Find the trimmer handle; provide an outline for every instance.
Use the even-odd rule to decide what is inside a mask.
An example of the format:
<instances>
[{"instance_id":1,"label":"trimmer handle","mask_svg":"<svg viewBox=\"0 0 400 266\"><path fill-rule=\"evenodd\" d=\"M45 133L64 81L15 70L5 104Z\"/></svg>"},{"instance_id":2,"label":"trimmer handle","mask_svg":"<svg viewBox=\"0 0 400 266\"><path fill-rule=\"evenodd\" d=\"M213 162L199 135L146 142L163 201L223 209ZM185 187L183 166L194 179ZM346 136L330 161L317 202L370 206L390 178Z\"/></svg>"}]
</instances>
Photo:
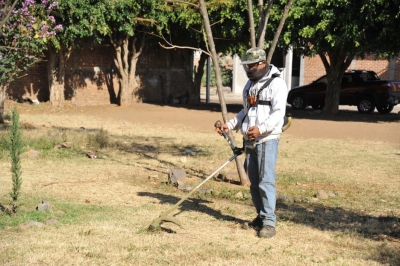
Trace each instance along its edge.
<instances>
[{"instance_id":1,"label":"trimmer handle","mask_svg":"<svg viewBox=\"0 0 400 266\"><path fill-rule=\"evenodd\" d=\"M214 126L216 129L216 130L218 133L223 135L225 139L229 142L229 139L226 133L222 128L222 124L220 120L217 120L214 125Z\"/></svg>"},{"instance_id":2,"label":"trimmer handle","mask_svg":"<svg viewBox=\"0 0 400 266\"><path fill-rule=\"evenodd\" d=\"M231 148L235 154L240 155L243 151L243 149L238 148L233 145L229 139L227 134L226 133L222 128L222 124L220 120L217 120L214 125L215 128L218 133L223 135L226 140L229 144Z\"/></svg>"}]
</instances>

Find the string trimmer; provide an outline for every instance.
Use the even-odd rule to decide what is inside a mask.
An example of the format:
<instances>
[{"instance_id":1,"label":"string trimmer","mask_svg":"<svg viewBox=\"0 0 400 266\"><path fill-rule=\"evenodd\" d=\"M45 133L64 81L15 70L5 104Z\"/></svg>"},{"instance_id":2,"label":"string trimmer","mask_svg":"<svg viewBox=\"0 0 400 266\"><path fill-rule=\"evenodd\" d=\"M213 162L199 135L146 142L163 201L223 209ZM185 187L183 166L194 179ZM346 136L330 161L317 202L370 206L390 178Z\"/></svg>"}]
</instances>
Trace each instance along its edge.
<instances>
[{"instance_id":1,"label":"string trimmer","mask_svg":"<svg viewBox=\"0 0 400 266\"><path fill-rule=\"evenodd\" d=\"M237 157L243 153L243 148L239 148L234 146L230 141L225 131L221 129L222 123L218 120L214 125L224 137L230 145L232 150L234 154L223 164L216 170L205 179L193 189L184 197L179 201L175 205L165 212L163 213L157 218L148 226L148 230L153 231L157 231L161 229L161 224L164 222L171 222L176 224L181 227L181 222L176 218L168 215L173 211L179 206L196 191L216 174ZM289 114L285 119L285 124L281 131L287 130L291 123L291 117Z\"/></svg>"},{"instance_id":2,"label":"string trimmer","mask_svg":"<svg viewBox=\"0 0 400 266\"><path fill-rule=\"evenodd\" d=\"M230 158L216 170L205 179L193 189L184 197L171 208L162 214L149 225L148 230L153 231L160 230L162 222L172 222L180 226L181 226L181 222L177 219L168 215L184 202L188 198L204 184L233 160L238 156L243 153L243 148L238 148L233 146L224 130L220 130L223 136L227 140L231 147L234 153L234 155ZM220 121L217 121L214 126L219 129L221 129L222 125Z\"/></svg>"}]
</instances>

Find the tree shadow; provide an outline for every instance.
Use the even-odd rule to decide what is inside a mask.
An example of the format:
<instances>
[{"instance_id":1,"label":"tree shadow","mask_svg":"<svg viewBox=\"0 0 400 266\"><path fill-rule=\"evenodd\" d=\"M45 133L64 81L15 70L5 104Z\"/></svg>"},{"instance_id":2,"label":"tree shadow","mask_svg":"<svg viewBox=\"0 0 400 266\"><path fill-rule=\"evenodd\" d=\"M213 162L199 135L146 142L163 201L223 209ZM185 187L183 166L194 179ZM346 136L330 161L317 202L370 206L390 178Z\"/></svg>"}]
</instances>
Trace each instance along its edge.
<instances>
[{"instance_id":1,"label":"tree shadow","mask_svg":"<svg viewBox=\"0 0 400 266\"><path fill-rule=\"evenodd\" d=\"M377 250L375 254L371 254L369 259L382 263L388 263L388 265L400 265L400 217L392 216L381 216L377 217L358 213L346 210L342 208L326 207L321 204L317 204L287 203L282 200L277 200L277 212L278 220L291 222L304 225L323 231L337 232L336 237L344 236L357 237L369 239L382 242L381 247ZM393 246L388 246L386 242L391 242Z\"/></svg>"},{"instance_id":2,"label":"tree shadow","mask_svg":"<svg viewBox=\"0 0 400 266\"><path fill-rule=\"evenodd\" d=\"M396 241L400 241L400 217L392 216L381 216L377 217L370 215L361 214L340 208L326 207L321 204L300 204L295 203L291 204L281 200L277 200L277 211L281 220L294 222L316 228L322 231L339 231L343 233L355 232L361 236L372 239L377 240L382 237L388 238Z\"/></svg>"},{"instance_id":3,"label":"tree shadow","mask_svg":"<svg viewBox=\"0 0 400 266\"><path fill-rule=\"evenodd\" d=\"M278 199L276 213L279 221L291 222L314 228L321 231L327 231L336 232L336 237L345 236L364 238L382 242L382 246L367 258L382 263L388 263L388 265L399 265L400 237L400 218L395 216L383 216L377 217L369 215L360 214L340 208L326 207L321 204L309 203L287 203L283 200ZM244 224L246 220L240 219L228 214L223 213L207 206L210 201L206 199L190 198L183 202L180 207L179 212L172 216L176 216L184 211L195 211L207 214L216 219L240 224ZM180 199L177 197L165 194L148 192L139 192L137 196L146 197L151 197L159 200L161 204L176 204ZM175 233L177 232L162 226L162 230L169 233ZM387 241L393 243L393 246L386 246ZM253 208L251 204L248 207Z\"/></svg>"}]
</instances>

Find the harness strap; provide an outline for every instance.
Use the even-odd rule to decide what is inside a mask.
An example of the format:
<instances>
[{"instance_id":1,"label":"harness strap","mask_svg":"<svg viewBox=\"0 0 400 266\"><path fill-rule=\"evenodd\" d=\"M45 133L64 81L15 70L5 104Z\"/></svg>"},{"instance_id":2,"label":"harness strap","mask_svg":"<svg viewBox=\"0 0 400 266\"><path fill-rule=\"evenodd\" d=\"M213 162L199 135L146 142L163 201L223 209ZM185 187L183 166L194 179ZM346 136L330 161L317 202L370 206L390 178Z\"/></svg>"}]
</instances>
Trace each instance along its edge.
<instances>
[{"instance_id":1,"label":"harness strap","mask_svg":"<svg viewBox=\"0 0 400 266\"><path fill-rule=\"evenodd\" d=\"M259 101L259 96L262 90L266 88L272 82L274 78L279 77L281 75L273 74L270 79L268 79L260 89L257 94L257 97L255 105L257 106L260 105L270 105L271 107L271 101ZM251 85L250 81L248 87L246 83L246 88L247 86L246 95L247 98ZM247 113L246 113L241 122L241 126L242 125L244 121L247 116ZM246 106L249 107L246 109L249 109L250 106ZM248 105L248 102L247 103Z\"/></svg>"},{"instance_id":2,"label":"harness strap","mask_svg":"<svg viewBox=\"0 0 400 266\"><path fill-rule=\"evenodd\" d=\"M258 101L258 105L271 105L271 101Z\"/></svg>"}]
</instances>

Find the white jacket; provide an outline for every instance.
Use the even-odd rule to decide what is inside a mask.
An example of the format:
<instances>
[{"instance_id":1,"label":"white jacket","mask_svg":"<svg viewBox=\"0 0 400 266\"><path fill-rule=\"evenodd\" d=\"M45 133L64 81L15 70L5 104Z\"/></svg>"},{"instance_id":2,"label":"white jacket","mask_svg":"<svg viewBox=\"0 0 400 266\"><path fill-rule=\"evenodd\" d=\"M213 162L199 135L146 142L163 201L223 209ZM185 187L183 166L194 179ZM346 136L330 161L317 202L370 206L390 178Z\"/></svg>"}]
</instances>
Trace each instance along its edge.
<instances>
[{"instance_id":1,"label":"white jacket","mask_svg":"<svg viewBox=\"0 0 400 266\"><path fill-rule=\"evenodd\" d=\"M286 84L281 77L275 77L267 87L263 89L259 96L259 101L270 101L271 105L258 105L257 108L256 125L259 129L260 135L256 140L256 144L258 144L273 139L279 139L284 122L284 118L286 110L286 104L288 92ZM270 71L255 84L249 80L243 90L243 109L233 119L229 120L227 124L230 130L240 130L245 139L247 139L246 133L249 127L249 118L247 114L249 105L247 100L248 90L252 88L259 90L264 84L268 80L275 74L281 76L281 72L274 66L270 64Z\"/></svg>"}]
</instances>

